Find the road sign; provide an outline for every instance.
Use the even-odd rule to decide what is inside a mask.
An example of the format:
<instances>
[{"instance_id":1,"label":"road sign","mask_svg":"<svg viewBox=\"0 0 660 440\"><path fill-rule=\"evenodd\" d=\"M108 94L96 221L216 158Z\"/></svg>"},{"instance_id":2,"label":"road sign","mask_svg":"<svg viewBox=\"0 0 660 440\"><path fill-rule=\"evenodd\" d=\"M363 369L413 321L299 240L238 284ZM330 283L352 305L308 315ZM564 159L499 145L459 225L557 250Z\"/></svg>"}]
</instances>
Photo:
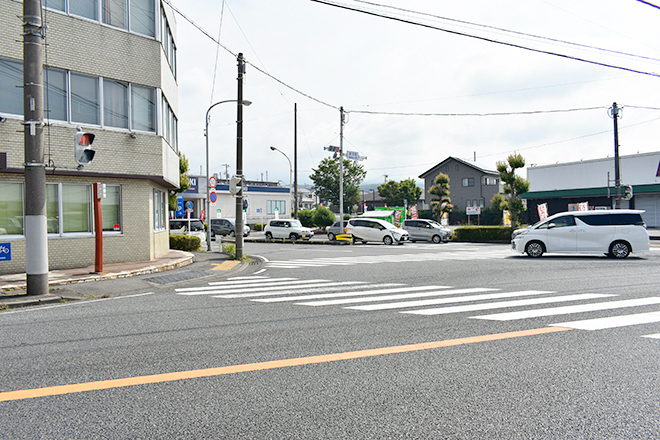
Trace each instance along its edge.
<instances>
[{"instance_id":1,"label":"road sign","mask_svg":"<svg viewBox=\"0 0 660 440\"><path fill-rule=\"evenodd\" d=\"M211 191L209 195L209 199L211 203L215 204L217 200L217 193L215 191Z\"/></svg>"},{"instance_id":2,"label":"road sign","mask_svg":"<svg viewBox=\"0 0 660 440\"><path fill-rule=\"evenodd\" d=\"M360 159L359 153L358 152L350 151L346 151L345 155L348 160L352 160L356 161Z\"/></svg>"},{"instance_id":3,"label":"road sign","mask_svg":"<svg viewBox=\"0 0 660 440\"><path fill-rule=\"evenodd\" d=\"M217 183L217 179L213 176L212 175L209 179L209 187L214 188L216 187Z\"/></svg>"},{"instance_id":4,"label":"road sign","mask_svg":"<svg viewBox=\"0 0 660 440\"><path fill-rule=\"evenodd\" d=\"M11 243L7 242L9 243L0 243L0 261L10 261L11 259Z\"/></svg>"},{"instance_id":5,"label":"road sign","mask_svg":"<svg viewBox=\"0 0 660 440\"><path fill-rule=\"evenodd\" d=\"M184 199L182 194L178 194L177 197L177 209L175 213L176 217L182 217L184 213Z\"/></svg>"}]
</instances>

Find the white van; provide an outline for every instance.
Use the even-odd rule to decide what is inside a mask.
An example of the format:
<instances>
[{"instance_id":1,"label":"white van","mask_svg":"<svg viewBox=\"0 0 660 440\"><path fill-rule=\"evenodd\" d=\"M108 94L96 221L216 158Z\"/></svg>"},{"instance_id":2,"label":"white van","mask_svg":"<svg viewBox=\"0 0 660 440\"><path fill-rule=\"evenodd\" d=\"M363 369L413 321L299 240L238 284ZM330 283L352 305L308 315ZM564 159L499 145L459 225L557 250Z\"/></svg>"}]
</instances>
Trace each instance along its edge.
<instances>
[{"instance_id":1,"label":"white van","mask_svg":"<svg viewBox=\"0 0 660 440\"><path fill-rule=\"evenodd\" d=\"M527 228L515 230L512 235L511 247L514 252L525 253L531 257L539 257L544 253L603 253L611 257L620 258L625 258L632 252L648 252L650 248L650 241L646 226L641 216L644 210L635 210L622 209L618 210L605 210L564 212L553 215L547 219Z\"/></svg>"}]
</instances>

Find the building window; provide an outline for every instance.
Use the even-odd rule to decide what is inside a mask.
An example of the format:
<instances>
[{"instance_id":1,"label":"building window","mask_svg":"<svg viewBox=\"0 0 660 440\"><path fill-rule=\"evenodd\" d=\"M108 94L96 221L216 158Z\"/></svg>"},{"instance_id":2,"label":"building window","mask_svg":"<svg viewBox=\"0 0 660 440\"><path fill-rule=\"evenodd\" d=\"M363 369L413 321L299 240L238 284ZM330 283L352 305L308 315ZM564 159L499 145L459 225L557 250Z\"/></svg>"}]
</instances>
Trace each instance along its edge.
<instances>
[{"instance_id":1,"label":"building window","mask_svg":"<svg viewBox=\"0 0 660 440\"><path fill-rule=\"evenodd\" d=\"M447 166L449 165L445 166L445 172L448 173L449 171L449 166Z\"/></svg>"},{"instance_id":2,"label":"building window","mask_svg":"<svg viewBox=\"0 0 660 440\"><path fill-rule=\"evenodd\" d=\"M176 79L176 49L171 31L167 21L166 15L163 9L161 7L161 41L164 52L174 76Z\"/></svg>"},{"instance_id":3,"label":"building window","mask_svg":"<svg viewBox=\"0 0 660 440\"><path fill-rule=\"evenodd\" d=\"M67 233L92 232L92 222L91 185L62 184L62 205L63 227L63 233Z\"/></svg>"},{"instance_id":4,"label":"building window","mask_svg":"<svg viewBox=\"0 0 660 440\"><path fill-rule=\"evenodd\" d=\"M102 227L103 231L121 231L121 187L118 185L106 185L106 197L101 199L102 219Z\"/></svg>"},{"instance_id":5,"label":"building window","mask_svg":"<svg viewBox=\"0 0 660 440\"><path fill-rule=\"evenodd\" d=\"M468 207L468 208L472 206L472 204L471 200L466 200L466 207Z\"/></svg>"},{"instance_id":6,"label":"building window","mask_svg":"<svg viewBox=\"0 0 660 440\"><path fill-rule=\"evenodd\" d=\"M280 214L284 214L286 211L286 202L284 201L272 200L268 200L267 203L267 214L275 214L275 212L279 213Z\"/></svg>"},{"instance_id":7,"label":"building window","mask_svg":"<svg viewBox=\"0 0 660 440\"><path fill-rule=\"evenodd\" d=\"M480 199L479 202L479 207L484 208L485 204L485 203L484 199Z\"/></svg>"},{"instance_id":8,"label":"building window","mask_svg":"<svg viewBox=\"0 0 660 440\"><path fill-rule=\"evenodd\" d=\"M5 235L23 235L23 183L18 183L0 182L0 236Z\"/></svg>"},{"instance_id":9,"label":"building window","mask_svg":"<svg viewBox=\"0 0 660 440\"><path fill-rule=\"evenodd\" d=\"M153 196L153 209L154 231L161 231L166 229L166 208L167 194L162 191L154 189Z\"/></svg>"},{"instance_id":10,"label":"building window","mask_svg":"<svg viewBox=\"0 0 660 440\"><path fill-rule=\"evenodd\" d=\"M118 27L124 29L128 29L127 9L126 0L102 0L102 19L103 23Z\"/></svg>"},{"instance_id":11,"label":"building window","mask_svg":"<svg viewBox=\"0 0 660 440\"><path fill-rule=\"evenodd\" d=\"M164 139L168 142L174 151L178 151L177 149L178 121L165 97L163 95L162 104L162 130Z\"/></svg>"},{"instance_id":12,"label":"building window","mask_svg":"<svg viewBox=\"0 0 660 440\"><path fill-rule=\"evenodd\" d=\"M475 179L472 177L468 178L463 178L462 181L462 186L465 187L471 187L475 186Z\"/></svg>"},{"instance_id":13,"label":"building window","mask_svg":"<svg viewBox=\"0 0 660 440\"><path fill-rule=\"evenodd\" d=\"M52 234L58 234L60 229L59 221L60 217L59 202L59 184L46 184L46 197L47 219L47 233Z\"/></svg>"},{"instance_id":14,"label":"building window","mask_svg":"<svg viewBox=\"0 0 660 440\"><path fill-rule=\"evenodd\" d=\"M104 126L122 128L128 128L128 84L123 82L104 79L103 86Z\"/></svg>"},{"instance_id":15,"label":"building window","mask_svg":"<svg viewBox=\"0 0 660 440\"><path fill-rule=\"evenodd\" d=\"M126 30L130 27L130 31L145 35L152 37L156 36L155 25L156 21L154 0L101 0L101 21L106 24ZM68 0L68 13L79 16L98 21L97 17L99 5L99 0ZM48 0L46 7L64 12L67 12L67 0Z\"/></svg>"},{"instance_id":16,"label":"building window","mask_svg":"<svg viewBox=\"0 0 660 440\"><path fill-rule=\"evenodd\" d=\"M0 59L0 112L18 115L23 115L23 72L22 63L5 59Z\"/></svg>"},{"instance_id":17,"label":"building window","mask_svg":"<svg viewBox=\"0 0 660 440\"><path fill-rule=\"evenodd\" d=\"M132 122L132 129L141 131L156 132L156 108L155 89L147 87L132 85L131 90Z\"/></svg>"},{"instance_id":18,"label":"building window","mask_svg":"<svg viewBox=\"0 0 660 440\"><path fill-rule=\"evenodd\" d=\"M59 69L46 68L44 72L45 94L45 109L47 110L44 115L46 119L64 121L68 121L67 86L67 72Z\"/></svg>"},{"instance_id":19,"label":"building window","mask_svg":"<svg viewBox=\"0 0 660 440\"><path fill-rule=\"evenodd\" d=\"M75 122L92 124L96 125L100 125L99 116L99 101L98 78L72 73L70 74L71 87L71 121Z\"/></svg>"},{"instance_id":20,"label":"building window","mask_svg":"<svg viewBox=\"0 0 660 440\"><path fill-rule=\"evenodd\" d=\"M455 171L459 171L459 165L457 165L459 164L455 165Z\"/></svg>"},{"instance_id":21,"label":"building window","mask_svg":"<svg viewBox=\"0 0 660 440\"><path fill-rule=\"evenodd\" d=\"M68 0L69 6L69 13L71 14L80 16L94 20L98 20L97 14L97 10L98 0ZM48 5L52 7L54 6Z\"/></svg>"},{"instance_id":22,"label":"building window","mask_svg":"<svg viewBox=\"0 0 660 440\"><path fill-rule=\"evenodd\" d=\"M484 185L488 186L492 186L497 185L497 178L491 177L484 177Z\"/></svg>"},{"instance_id":23,"label":"building window","mask_svg":"<svg viewBox=\"0 0 660 440\"><path fill-rule=\"evenodd\" d=\"M130 20L131 30L137 33L143 34L148 36L155 37L155 9L153 0L130 0Z\"/></svg>"}]
</instances>

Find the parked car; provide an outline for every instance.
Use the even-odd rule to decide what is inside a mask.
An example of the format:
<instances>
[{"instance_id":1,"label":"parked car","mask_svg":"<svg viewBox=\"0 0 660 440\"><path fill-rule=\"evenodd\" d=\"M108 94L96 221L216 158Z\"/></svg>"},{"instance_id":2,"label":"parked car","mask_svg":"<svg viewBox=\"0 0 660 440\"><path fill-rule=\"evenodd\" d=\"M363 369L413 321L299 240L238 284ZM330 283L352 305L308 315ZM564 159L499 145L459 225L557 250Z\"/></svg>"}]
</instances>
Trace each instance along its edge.
<instances>
[{"instance_id":1,"label":"parked car","mask_svg":"<svg viewBox=\"0 0 660 440\"><path fill-rule=\"evenodd\" d=\"M342 229L339 221L332 223L334 224L327 228L327 233L328 239L333 241L336 240L336 236L341 234L345 234L345 231L343 230ZM348 220L344 220L343 222L344 228L347 226Z\"/></svg>"},{"instance_id":2,"label":"parked car","mask_svg":"<svg viewBox=\"0 0 660 440\"><path fill-rule=\"evenodd\" d=\"M310 240L314 233L311 229L302 226L301 222L296 219L273 219L268 222L264 229L266 239L270 240L274 238L287 238L293 240L303 239L304 240Z\"/></svg>"},{"instance_id":3,"label":"parked car","mask_svg":"<svg viewBox=\"0 0 660 440\"><path fill-rule=\"evenodd\" d=\"M531 257L539 257L545 253L602 253L615 258L626 258L632 252L647 252L651 249L649 235L641 215L645 210L622 210L602 210L558 213L525 229L518 229L513 232L511 244L513 252L526 253Z\"/></svg>"},{"instance_id":4,"label":"parked car","mask_svg":"<svg viewBox=\"0 0 660 440\"><path fill-rule=\"evenodd\" d=\"M367 219L356 218L348 220L346 225L347 233L352 234L354 241L371 242L377 241L389 245L393 243L402 244L410 239L408 231L396 227L387 221L379 219Z\"/></svg>"},{"instance_id":5,"label":"parked car","mask_svg":"<svg viewBox=\"0 0 660 440\"><path fill-rule=\"evenodd\" d=\"M217 235L234 237L236 232L235 219L219 218L217 219L210 219L211 237L213 238ZM250 229L248 225L244 224L243 227L243 236L246 237L250 234Z\"/></svg>"},{"instance_id":6,"label":"parked car","mask_svg":"<svg viewBox=\"0 0 660 440\"><path fill-rule=\"evenodd\" d=\"M169 219L169 225L170 231L175 230L183 230L180 232L184 232L188 231L189 226L191 232L200 231L205 231L206 229L202 221L198 219Z\"/></svg>"},{"instance_id":7,"label":"parked car","mask_svg":"<svg viewBox=\"0 0 660 440\"><path fill-rule=\"evenodd\" d=\"M450 229L433 220L421 219L405 219L402 224L402 229L407 230L410 235L410 239L412 242L419 241L431 241L434 243L446 242L451 238L452 234Z\"/></svg>"}]
</instances>

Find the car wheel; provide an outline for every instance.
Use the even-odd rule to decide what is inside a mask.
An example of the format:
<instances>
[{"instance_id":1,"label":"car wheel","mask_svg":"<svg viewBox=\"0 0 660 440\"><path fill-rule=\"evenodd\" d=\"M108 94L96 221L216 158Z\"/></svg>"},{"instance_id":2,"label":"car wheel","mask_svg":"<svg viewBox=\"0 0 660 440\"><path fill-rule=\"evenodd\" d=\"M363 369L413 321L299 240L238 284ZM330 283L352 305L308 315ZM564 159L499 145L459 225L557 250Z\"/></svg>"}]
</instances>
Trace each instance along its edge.
<instances>
[{"instance_id":1,"label":"car wheel","mask_svg":"<svg viewBox=\"0 0 660 440\"><path fill-rule=\"evenodd\" d=\"M438 235L434 235L432 238L432 242L436 244L440 243L442 240L440 236Z\"/></svg>"},{"instance_id":2,"label":"car wheel","mask_svg":"<svg viewBox=\"0 0 660 440\"><path fill-rule=\"evenodd\" d=\"M386 245L391 245L393 242L393 240L391 236L387 235L383 238L383 243Z\"/></svg>"},{"instance_id":3,"label":"car wheel","mask_svg":"<svg viewBox=\"0 0 660 440\"><path fill-rule=\"evenodd\" d=\"M621 241L616 241L610 245L610 250L609 254L613 257L622 259L628 257L631 251L631 247L627 242Z\"/></svg>"},{"instance_id":4,"label":"car wheel","mask_svg":"<svg viewBox=\"0 0 660 440\"><path fill-rule=\"evenodd\" d=\"M266 232L265 235L267 241L271 241L273 237L271 232Z\"/></svg>"},{"instance_id":5,"label":"car wheel","mask_svg":"<svg viewBox=\"0 0 660 440\"><path fill-rule=\"evenodd\" d=\"M289 237L290 240L294 241L299 239L299 236L295 233L291 233Z\"/></svg>"},{"instance_id":6,"label":"car wheel","mask_svg":"<svg viewBox=\"0 0 660 440\"><path fill-rule=\"evenodd\" d=\"M334 241L336 238L334 234L332 233L328 233L328 238L329 240Z\"/></svg>"},{"instance_id":7,"label":"car wheel","mask_svg":"<svg viewBox=\"0 0 660 440\"><path fill-rule=\"evenodd\" d=\"M532 241L526 244L525 251L528 256L535 258L542 256L545 251L544 244L538 241Z\"/></svg>"},{"instance_id":8,"label":"car wheel","mask_svg":"<svg viewBox=\"0 0 660 440\"><path fill-rule=\"evenodd\" d=\"M233 230L229 232L229 236L231 237L235 237L235 230L234 232Z\"/></svg>"}]
</instances>

